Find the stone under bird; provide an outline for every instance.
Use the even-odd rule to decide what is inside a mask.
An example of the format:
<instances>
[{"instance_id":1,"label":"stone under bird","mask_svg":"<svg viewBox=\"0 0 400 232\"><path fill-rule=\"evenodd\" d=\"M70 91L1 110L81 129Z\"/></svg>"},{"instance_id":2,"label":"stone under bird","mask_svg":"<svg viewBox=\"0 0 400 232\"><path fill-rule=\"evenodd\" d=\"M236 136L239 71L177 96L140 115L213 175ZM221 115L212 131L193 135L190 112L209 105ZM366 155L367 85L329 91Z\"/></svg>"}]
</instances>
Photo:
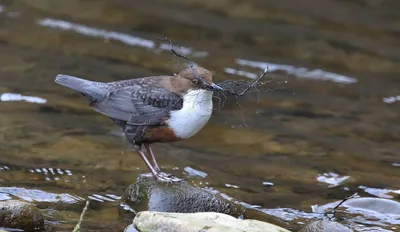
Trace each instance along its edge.
<instances>
[{"instance_id":1,"label":"stone under bird","mask_svg":"<svg viewBox=\"0 0 400 232\"><path fill-rule=\"evenodd\" d=\"M181 181L180 179L168 174L161 172L150 146L154 143L168 143L190 138L200 131L210 118L213 110L212 96L214 91L223 91L223 88L213 82L211 72L201 67L192 67L182 70L179 74L171 76L154 76L118 81L105 83L87 80L76 77L60 74L56 77L55 82L61 85L72 89L84 95L89 101L89 105L96 111L112 119L116 124L122 128L127 140L137 151L155 178L160 181L167 182ZM143 147L152 158L152 164L145 155Z\"/></svg>"}]
</instances>

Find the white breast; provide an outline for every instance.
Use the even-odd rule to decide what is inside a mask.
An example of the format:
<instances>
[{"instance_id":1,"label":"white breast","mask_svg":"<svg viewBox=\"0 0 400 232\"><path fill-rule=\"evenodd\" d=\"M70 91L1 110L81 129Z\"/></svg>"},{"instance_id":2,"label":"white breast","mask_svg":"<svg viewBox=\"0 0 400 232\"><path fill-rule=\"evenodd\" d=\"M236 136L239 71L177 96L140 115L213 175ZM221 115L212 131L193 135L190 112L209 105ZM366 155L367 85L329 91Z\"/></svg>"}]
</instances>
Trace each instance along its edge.
<instances>
[{"instance_id":1,"label":"white breast","mask_svg":"<svg viewBox=\"0 0 400 232\"><path fill-rule=\"evenodd\" d=\"M170 118L167 122L169 126L174 132L177 137L184 139L191 137L197 133L207 122L210 118L212 113L213 108L212 97L213 92L205 90L200 89L198 90L190 90L183 98L183 107L179 110L171 111Z\"/></svg>"}]
</instances>

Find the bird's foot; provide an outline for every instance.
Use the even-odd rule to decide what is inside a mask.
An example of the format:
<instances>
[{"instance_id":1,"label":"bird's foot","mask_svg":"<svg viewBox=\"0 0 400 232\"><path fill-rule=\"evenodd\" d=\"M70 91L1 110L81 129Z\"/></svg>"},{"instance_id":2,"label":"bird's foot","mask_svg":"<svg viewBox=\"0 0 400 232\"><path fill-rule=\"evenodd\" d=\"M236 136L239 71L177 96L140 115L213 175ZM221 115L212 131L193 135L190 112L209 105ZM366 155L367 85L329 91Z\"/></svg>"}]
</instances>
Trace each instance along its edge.
<instances>
[{"instance_id":1,"label":"bird's foot","mask_svg":"<svg viewBox=\"0 0 400 232\"><path fill-rule=\"evenodd\" d=\"M157 181L165 183L174 183L183 182L186 180L181 179L176 177L171 174L166 173L162 172L158 172L156 176L155 177Z\"/></svg>"}]
</instances>

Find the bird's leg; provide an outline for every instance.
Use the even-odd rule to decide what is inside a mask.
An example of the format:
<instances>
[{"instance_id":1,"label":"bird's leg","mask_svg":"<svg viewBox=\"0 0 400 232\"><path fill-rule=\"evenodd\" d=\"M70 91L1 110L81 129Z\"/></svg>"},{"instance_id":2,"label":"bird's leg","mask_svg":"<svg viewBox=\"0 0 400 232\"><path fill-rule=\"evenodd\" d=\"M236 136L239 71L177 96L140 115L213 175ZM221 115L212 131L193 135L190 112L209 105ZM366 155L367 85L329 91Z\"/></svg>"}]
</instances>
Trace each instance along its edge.
<instances>
[{"instance_id":1,"label":"bird's leg","mask_svg":"<svg viewBox=\"0 0 400 232\"><path fill-rule=\"evenodd\" d=\"M161 171L158 165L154 155L151 149L150 144L147 143L145 144L144 145L147 151L150 155L153 162L154 166L153 165L154 169L158 172L162 172Z\"/></svg>"},{"instance_id":2,"label":"bird's leg","mask_svg":"<svg viewBox=\"0 0 400 232\"><path fill-rule=\"evenodd\" d=\"M145 155L141 150L139 147L138 151L139 153L142 158L145 162L147 166L150 170L155 178L159 181L162 182L170 183L177 182L181 182L185 180L181 179L180 179L176 177L171 174L166 173L162 172L161 171L157 163L154 155L151 149L149 144L144 144L145 147L147 151L150 155L154 164L152 167L149 161Z\"/></svg>"},{"instance_id":3,"label":"bird's leg","mask_svg":"<svg viewBox=\"0 0 400 232\"><path fill-rule=\"evenodd\" d=\"M153 168L151 164L145 155L141 150L141 148L138 148L137 151L142 159L143 159L146 165L149 169L153 175L154 176L156 177L158 175L159 171L157 171Z\"/></svg>"}]
</instances>

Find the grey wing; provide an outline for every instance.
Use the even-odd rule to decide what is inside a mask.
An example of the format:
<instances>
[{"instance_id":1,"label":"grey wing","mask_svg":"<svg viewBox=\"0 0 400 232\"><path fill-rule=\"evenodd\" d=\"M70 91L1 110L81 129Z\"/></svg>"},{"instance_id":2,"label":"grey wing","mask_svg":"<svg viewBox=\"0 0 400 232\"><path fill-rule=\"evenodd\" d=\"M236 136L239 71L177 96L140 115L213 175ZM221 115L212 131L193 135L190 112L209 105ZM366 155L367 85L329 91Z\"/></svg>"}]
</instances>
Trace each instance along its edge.
<instances>
[{"instance_id":1,"label":"grey wing","mask_svg":"<svg viewBox=\"0 0 400 232\"><path fill-rule=\"evenodd\" d=\"M182 108L183 100L180 96L161 87L157 88L147 88L139 86L126 86L128 87L123 87L110 92L106 99L95 103L92 106L93 109L111 118L121 120L133 125L160 125L167 116L168 118L170 110L176 110Z\"/></svg>"}]
</instances>

